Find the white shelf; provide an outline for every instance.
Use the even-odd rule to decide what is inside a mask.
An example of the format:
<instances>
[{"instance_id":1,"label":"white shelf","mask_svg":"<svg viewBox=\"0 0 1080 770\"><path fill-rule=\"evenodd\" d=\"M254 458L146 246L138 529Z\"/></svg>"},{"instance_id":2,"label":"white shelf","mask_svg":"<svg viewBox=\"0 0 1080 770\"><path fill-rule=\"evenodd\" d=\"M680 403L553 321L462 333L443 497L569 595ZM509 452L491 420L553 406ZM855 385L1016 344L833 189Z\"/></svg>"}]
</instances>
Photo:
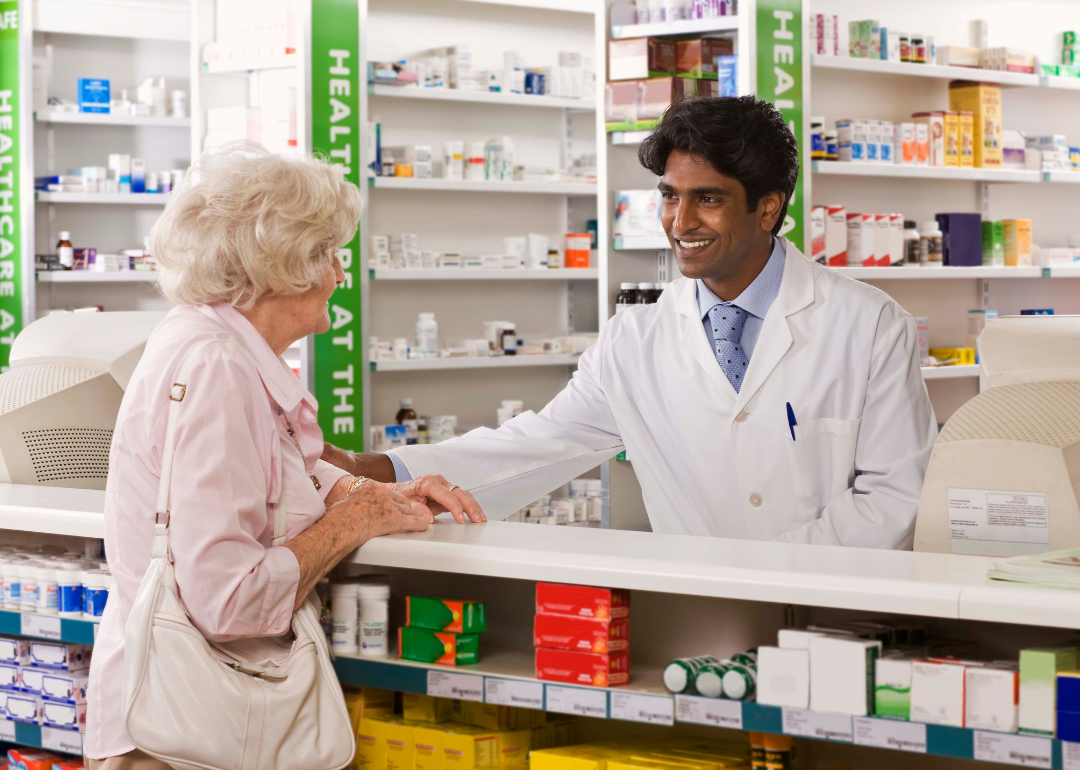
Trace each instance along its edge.
<instances>
[{"instance_id":1,"label":"white shelf","mask_svg":"<svg viewBox=\"0 0 1080 770\"><path fill-rule=\"evenodd\" d=\"M597 193L597 184L568 182L544 182L538 183L516 182L501 182L431 179L408 177L377 177L372 180L375 188L380 189L474 192L553 194L591 196Z\"/></svg>"},{"instance_id":2,"label":"white shelf","mask_svg":"<svg viewBox=\"0 0 1080 770\"><path fill-rule=\"evenodd\" d=\"M621 146L639 145L647 137L653 132L650 130L643 130L639 131L618 131L609 133L612 145Z\"/></svg>"},{"instance_id":3,"label":"white shelf","mask_svg":"<svg viewBox=\"0 0 1080 770\"><path fill-rule=\"evenodd\" d=\"M384 281L402 281L451 280L456 281L501 280L596 280L599 276L599 270L595 268L527 269L465 269L446 268L442 269L378 269L370 271L370 276L373 280Z\"/></svg>"},{"instance_id":4,"label":"white shelf","mask_svg":"<svg viewBox=\"0 0 1080 770\"><path fill-rule=\"evenodd\" d=\"M1056 183L1080 183L1080 172L1076 171L1055 170L1053 171L1045 171L1041 172L1042 176L1042 181Z\"/></svg>"},{"instance_id":5,"label":"white shelf","mask_svg":"<svg viewBox=\"0 0 1080 770\"><path fill-rule=\"evenodd\" d=\"M995 71L986 69L886 61L840 56L832 56L811 54L811 66L816 68L833 69L883 74L902 75L954 80L969 80L1015 86L1039 87L1041 83L1041 75Z\"/></svg>"},{"instance_id":6,"label":"white shelf","mask_svg":"<svg viewBox=\"0 0 1080 770\"><path fill-rule=\"evenodd\" d=\"M92 36L185 42L190 39L191 11L188 2L147 2L143 0L33 0L34 31ZM31 14L27 11L23 17L30 20Z\"/></svg>"},{"instance_id":7,"label":"white shelf","mask_svg":"<svg viewBox=\"0 0 1080 770\"><path fill-rule=\"evenodd\" d=\"M377 372L390 371L400 372L405 371L427 371L434 370L507 368L549 366L575 366L580 356L572 354L560 354L558 355L524 355L489 357L468 357L403 360L388 360L372 362L372 370Z\"/></svg>"},{"instance_id":8,"label":"white shelf","mask_svg":"<svg viewBox=\"0 0 1080 770\"><path fill-rule=\"evenodd\" d=\"M592 0L463 0L461 1L498 5L511 6L569 12L595 14Z\"/></svg>"},{"instance_id":9,"label":"white shelf","mask_svg":"<svg viewBox=\"0 0 1080 770\"><path fill-rule=\"evenodd\" d=\"M0 484L0 529L100 538L104 537L104 519L105 491L26 485Z\"/></svg>"},{"instance_id":10,"label":"white shelf","mask_svg":"<svg viewBox=\"0 0 1080 770\"><path fill-rule=\"evenodd\" d=\"M934 380L979 377L980 365L953 365L955 366L922 367L922 375L924 380Z\"/></svg>"},{"instance_id":11,"label":"white shelf","mask_svg":"<svg viewBox=\"0 0 1080 770\"><path fill-rule=\"evenodd\" d=\"M300 62L300 54L287 54L274 57L257 58L237 60L206 62L202 62L202 72L209 74L221 74L242 73L260 70L293 68L298 66Z\"/></svg>"},{"instance_id":12,"label":"white shelf","mask_svg":"<svg viewBox=\"0 0 1080 770\"><path fill-rule=\"evenodd\" d=\"M1080 90L1080 78L1070 77L1046 76L1042 76L1041 83L1042 87L1070 90Z\"/></svg>"},{"instance_id":13,"label":"white shelf","mask_svg":"<svg viewBox=\"0 0 1080 770\"><path fill-rule=\"evenodd\" d=\"M451 89L447 88L425 88L414 86L376 85L369 87L369 93L375 96L488 104L502 106L520 106L577 109L595 111L595 104L594 100L547 96Z\"/></svg>"},{"instance_id":14,"label":"white shelf","mask_svg":"<svg viewBox=\"0 0 1080 770\"><path fill-rule=\"evenodd\" d=\"M156 116L139 116L117 115L109 113L77 113L62 111L52 111L41 114L35 114L35 121L50 124L76 124L99 125L132 126L164 127L189 129L191 124L190 118L180 118Z\"/></svg>"},{"instance_id":15,"label":"white shelf","mask_svg":"<svg viewBox=\"0 0 1080 770\"><path fill-rule=\"evenodd\" d=\"M611 38L615 40L622 39L645 37L667 37L681 35L703 34L717 32L735 32L738 28L738 16L722 16L705 19L697 19L655 23L613 26Z\"/></svg>"},{"instance_id":16,"label":"white shelf","mask_svg":"<svg viewBox=\"0 0 1080 770\"><path fill-rule=\"evenodd\" d=\"M70 271L36 271L36 278L38 282L47 283L149 283L156 282L158 275L156 271L138 271L134 270L101 272L86 270L74 270Z\"/></svg>"},{"instance_id":17,"label":"white shelf","mask_svg":"<svg viewBox=\"0 0 1080 770\"><path fill-rule=\"evenodd\" d=\"M168 199L168 194L152 193L97 193L43 192L39 191L35 193L37 202L66 203L147 205L157 205L164 206Z\"/></svg>"},{"instance_id":18,"label":"white shelf","mask_svg":"<svg viewBox=\"0 0 1080 770\"><path fill-rule=\"evenodd\" d=\"M962 181L1009 182L1033 183L1041 181L1041 172L1037 171L975 168L960 168L896 165L884 163L866 163L827 161L812 161L812 172L821 175L833 175L953 180Z\"/></svg>"},{"instance_id":19,"label":"white shelf","mask_svg":"<svg viewBox=\"0 0 1080 770\"><path fill-rule=\"evenodd\" d=\"M835 272L860 280L916 280L939 279L1044 278L1043 269L1039 267L910 267L845 267L829 268Z\"/></svg>"},{"instance_id":20,"label":"white shelf","mask_svg":"<svg viewBox=\"0 0 1080 770\"><path fill-rule=\"evenodd\" d=\"M1048 268L1052 277L1057 278L1080 278L1080 265L1070 266L1054 267Z\"/></svg>"}]
</instances>

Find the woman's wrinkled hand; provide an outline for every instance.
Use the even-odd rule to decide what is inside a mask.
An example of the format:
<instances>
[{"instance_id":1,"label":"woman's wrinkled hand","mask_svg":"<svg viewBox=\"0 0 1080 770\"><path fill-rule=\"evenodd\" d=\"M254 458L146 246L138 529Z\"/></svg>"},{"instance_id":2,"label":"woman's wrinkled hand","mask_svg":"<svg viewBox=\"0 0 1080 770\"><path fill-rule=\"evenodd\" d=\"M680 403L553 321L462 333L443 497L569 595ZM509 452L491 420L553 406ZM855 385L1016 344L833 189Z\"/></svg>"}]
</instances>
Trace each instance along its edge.
<instances>
[{"instance_id":1,"label":"woman's wrinkled hand","mask_svg":"<svg viewBox=\"0 0 1080 770\"><path fill-rule=\"evenodd\" d=\"M448 482L444 477L437 475L425 475L411 481L394 485L410 503L416 515L436 515L448 510L457 522L464 523L466 517L474 523L486 522L487 518L479 504L469 492Z\"/></svg>"},{"instance_id":2,"label":"woman's wrinkled hand","mask_svg":"<svg viewBox=\"0 0 1080 770\"><path fill-rule=\"evenodd\" d=\"M434 520L433 514L425 508L417 508L410 499L398 489L401 485L368 481L358 485L351 495L332 506L329 511L346 516L351 526L355 527L361 543L374 537L403 532L425 532Z\"/></svg>"}]
</instances>

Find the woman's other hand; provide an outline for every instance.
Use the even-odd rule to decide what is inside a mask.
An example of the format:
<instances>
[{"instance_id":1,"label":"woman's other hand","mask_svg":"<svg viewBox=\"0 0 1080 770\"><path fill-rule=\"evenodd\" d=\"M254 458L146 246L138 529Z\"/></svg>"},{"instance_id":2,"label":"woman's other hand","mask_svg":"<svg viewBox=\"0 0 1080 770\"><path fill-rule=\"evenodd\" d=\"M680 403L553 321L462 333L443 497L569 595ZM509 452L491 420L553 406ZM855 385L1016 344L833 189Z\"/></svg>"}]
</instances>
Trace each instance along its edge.
<instances>
[{"instance_id":1,"label":"woman's other hand","mask_svg":"<svg viewBox=\"0 0 1080 770\"><path fill-rule=\"evenodd\" d=\"M487 518L479 504L469 492L449 482L440 475L426 475L410 481L394 485L410 502L416 515L433 515L449 511L457 522L464 523L466 517L474 523L486 522Z\"/></svg>"},{"instance_id":2,"label":"woman's other hand","mask_svg":"<svg viewBox=\"0 0 1080 770\"><path fill-rule=\"evenodd\" d=\"M434 518L432 512L416 505L398 488L405 485L385 484L370 480L359 484L349 496L329 508L328 513L343 518L350 524L361 543L375 537L402 532L422 532L428 529Z\"/></svg>"}]
</instances>

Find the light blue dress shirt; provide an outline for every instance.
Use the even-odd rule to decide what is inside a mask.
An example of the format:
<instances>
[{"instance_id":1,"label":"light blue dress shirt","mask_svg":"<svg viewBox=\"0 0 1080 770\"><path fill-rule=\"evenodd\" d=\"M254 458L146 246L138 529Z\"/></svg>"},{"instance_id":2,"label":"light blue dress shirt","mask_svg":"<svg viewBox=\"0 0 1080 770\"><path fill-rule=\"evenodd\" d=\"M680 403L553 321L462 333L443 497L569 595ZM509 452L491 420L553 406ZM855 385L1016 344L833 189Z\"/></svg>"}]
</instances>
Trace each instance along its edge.
<instances>
[{"instance_id":1,"label":"light blue dress shirt","mask_svg":"<svg viewBox=\"0 0 1080 770\"><path fill-rule=\"evenodd\" d=\"M709 316L710 310L718 304L727 306L734 305L748 313L741 335L740 343L749 362L755 348L766 314L778 295L784 271L786 255L786 248L782 239L774 238L774 246L768 262L751 284L735 299L726 303L711 292L702 280L696 280L698 305L704 328L709 340L710 350L715 350L715 341Z\"/></svg>"},{"instance_id":2,"label":"light blue dress shirt","mask_svg":"<svg viewBox=\"0 0 1080 770\"><path fill-rule=\"evenodd\" d=\"M717 304L737 306L747 312L748 316L744 324L740 341L749 362L756 345L765 316L778 295L785 265L786 247L782 239L774 238L774 248L766 265L750 285L733 302L725 303L709 290L702 280L697 280L697 298L704 328L710 343L710 349L715 350L715 343L708 312ZM388 455L393 465L398 483L412 480L412 476L403 462L394 451L388 451Z\"/></svg>"}]
</instances>

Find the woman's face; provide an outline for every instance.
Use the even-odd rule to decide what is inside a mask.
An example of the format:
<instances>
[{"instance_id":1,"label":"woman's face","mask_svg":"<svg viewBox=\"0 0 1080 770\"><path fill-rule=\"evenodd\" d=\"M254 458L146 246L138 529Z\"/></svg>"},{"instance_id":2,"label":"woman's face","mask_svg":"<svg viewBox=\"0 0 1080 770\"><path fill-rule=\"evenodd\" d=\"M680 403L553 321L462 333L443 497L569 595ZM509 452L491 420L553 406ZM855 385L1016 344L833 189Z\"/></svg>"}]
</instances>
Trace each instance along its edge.
<instances>
[{"instance_id":1,"label":"woman's face","mask_svg":"<svg viewBox=\"0 0 1080 770\"><path fill-rule=\"evenodd\" d=\"M297 319L302 322L307 330L304 336L309 333L319 334L328 331L332 325L329 313L329 300L337 286L344 281L343 270L339 258L335 255L324 270L322 282L300 295L297 299Z\"/></svg>"}]
</instances>

